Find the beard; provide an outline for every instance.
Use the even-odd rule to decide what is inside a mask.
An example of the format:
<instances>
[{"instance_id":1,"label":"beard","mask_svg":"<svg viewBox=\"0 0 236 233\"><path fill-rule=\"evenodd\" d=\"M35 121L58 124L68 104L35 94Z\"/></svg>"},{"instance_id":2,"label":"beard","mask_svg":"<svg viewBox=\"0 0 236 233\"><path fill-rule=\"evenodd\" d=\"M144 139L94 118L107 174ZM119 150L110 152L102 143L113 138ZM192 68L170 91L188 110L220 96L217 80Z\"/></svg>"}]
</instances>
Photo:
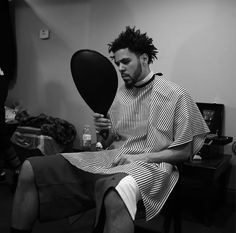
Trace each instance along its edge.
<instances>
[{"instance_id":1,"label":"beard","mask_svg":"<svg viewBox=\"0 0 236 233\"><path fill-rule=\"evenodd\" d=\"M140 77L142 73L142 67L140 62L137 66L137 67L132 76L132 78L129 78L131 79L125 81L125 87L128 89L132 89L139 80Z\"/></svg>"},{"instance_id":2,"label":"beard","mask_svg":"<svg viewBox=\"0 0 236 233\"><path fill-rule=\"evenodd\" d=\"M132 81L125 81L125 85L126 89L132 89L134 86L136 82L133 81L135 80L130 80Z\"/></svg>"}]
</instances>

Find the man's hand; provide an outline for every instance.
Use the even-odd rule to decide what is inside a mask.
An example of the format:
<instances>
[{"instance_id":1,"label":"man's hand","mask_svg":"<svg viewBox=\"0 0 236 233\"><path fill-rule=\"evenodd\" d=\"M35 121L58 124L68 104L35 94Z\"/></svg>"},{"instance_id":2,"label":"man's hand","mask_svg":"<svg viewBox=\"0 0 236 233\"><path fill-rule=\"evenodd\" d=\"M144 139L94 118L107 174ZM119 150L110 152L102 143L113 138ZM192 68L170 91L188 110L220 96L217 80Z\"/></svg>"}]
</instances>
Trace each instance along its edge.
<instances>
[{"instance_id":1,"label":"man's hand","mask_svg":"<svg viewBox=\"0 0 236 233\"><path fill-rule=\"evenodd\" d=\"M140 161L147 162L147 156L145 156L145 154L136 155L132 155L122 154L119 158L115 160L112 164L113 167L121 165L123 165L137 161Z\"/></svg>"},{"instance_id":2,"label":"man's hand","mask_svg":"<svg viewBox=\"0 0 236 233\"><path fill-rule=\"evenodd\" d=\"M100 132L102 130L107 130L111 128L111 122L109 118L105 118L103 114L95 113L94 112L93 119L94 117L94 122L96 131Z\"/></svg>"}]
</instances>

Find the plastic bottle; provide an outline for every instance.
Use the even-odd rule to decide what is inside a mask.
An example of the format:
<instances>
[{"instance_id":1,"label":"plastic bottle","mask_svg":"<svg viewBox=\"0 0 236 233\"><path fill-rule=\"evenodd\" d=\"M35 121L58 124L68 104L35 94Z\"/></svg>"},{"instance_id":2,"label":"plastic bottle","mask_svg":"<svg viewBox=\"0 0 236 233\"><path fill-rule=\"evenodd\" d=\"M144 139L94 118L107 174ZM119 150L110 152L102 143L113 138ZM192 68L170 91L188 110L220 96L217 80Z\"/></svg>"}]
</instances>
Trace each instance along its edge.
<instances>
[{"instance_id":1,"label":"plastic bottle","mask_svg":"<svg viewBox=\"0 0 236 233\"><path fill-rule=\"evenodd\" d=\"M90 127L89 125L85 125L83 129L82 141L83 145L82 144L83 148L83 149L87 150L91 150L91 141L92 137Z\"/></svg>"}]
</instances>

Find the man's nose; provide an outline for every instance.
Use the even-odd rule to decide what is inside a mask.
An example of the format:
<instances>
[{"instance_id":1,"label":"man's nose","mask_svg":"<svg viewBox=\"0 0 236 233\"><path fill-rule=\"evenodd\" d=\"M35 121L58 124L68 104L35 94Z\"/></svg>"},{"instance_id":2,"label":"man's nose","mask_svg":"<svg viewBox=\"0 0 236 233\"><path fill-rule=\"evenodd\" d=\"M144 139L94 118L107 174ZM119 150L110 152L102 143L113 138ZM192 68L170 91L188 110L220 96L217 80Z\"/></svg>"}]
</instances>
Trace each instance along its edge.
<instances>
[{"instance_id":1,"label":"man's nose","mask_svg":"<svg viewBox=\"0 0 236 233\"><path fill-rule=\"evenodd\" d=\"M118 68L120 72L124 71L125 69L124 65L120 63Z\"/></svg>"}]
</instances>

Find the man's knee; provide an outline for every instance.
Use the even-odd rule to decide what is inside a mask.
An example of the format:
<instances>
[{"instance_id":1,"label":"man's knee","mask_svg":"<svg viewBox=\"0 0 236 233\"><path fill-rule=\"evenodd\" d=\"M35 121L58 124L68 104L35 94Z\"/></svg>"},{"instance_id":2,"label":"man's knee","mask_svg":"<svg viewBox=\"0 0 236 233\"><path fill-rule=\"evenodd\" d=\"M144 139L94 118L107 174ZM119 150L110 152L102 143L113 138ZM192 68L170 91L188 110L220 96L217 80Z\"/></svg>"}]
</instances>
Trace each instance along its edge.
<instances>
[{"instance_id":1,"label":"man's knee","mask_svg":"<svg viewBox=\"0 0 236 233\"><path fill-rule=\"evenodd\" d=\"M27 160L26 159L22 165L18 181L18 185L27 185L27 184L29 185L34 183L34 174L33 169L30 162Z\"/></svg>"},{"instance_id":2,"label":"man's knee","mask_svg":"<svg viewBox=\"0 0 236 233\"><path fill-rule=\"evenodd\" d=\"M109 214L111 216L115 216L122 213L125 209L126 211L126 207L123 201L115 189L110 189L105 196L104 201L104 206L107 214Z\"/></svg>"}]
</instances>

